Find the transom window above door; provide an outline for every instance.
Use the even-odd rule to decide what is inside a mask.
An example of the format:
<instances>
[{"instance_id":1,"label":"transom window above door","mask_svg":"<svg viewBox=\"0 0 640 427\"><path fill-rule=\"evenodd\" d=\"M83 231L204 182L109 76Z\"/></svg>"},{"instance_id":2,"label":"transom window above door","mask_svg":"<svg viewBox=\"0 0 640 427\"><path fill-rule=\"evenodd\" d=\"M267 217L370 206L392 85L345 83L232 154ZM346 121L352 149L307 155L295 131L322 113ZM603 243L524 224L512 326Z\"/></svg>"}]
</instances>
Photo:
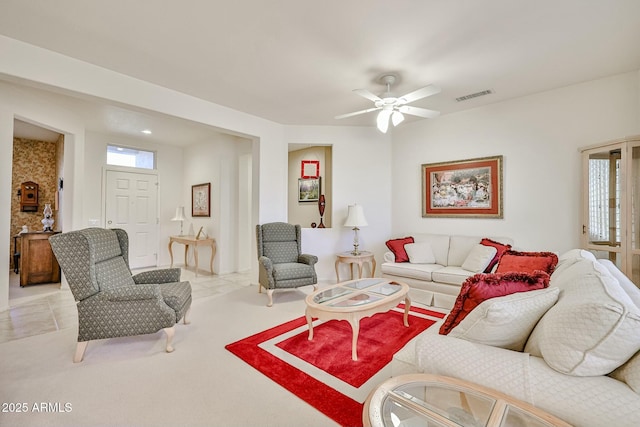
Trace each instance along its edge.
<instances>
[{"instance_id":1,"label":"transom window above door","mask_svg":"<svg viewBox=\"0 0 640 427\"><path fill-rule=\"evenodd\" d=\"M144 169L155 169L155 152L113 145L107 145L107 165L141 168Z\"/></svg>"}]
</instances>

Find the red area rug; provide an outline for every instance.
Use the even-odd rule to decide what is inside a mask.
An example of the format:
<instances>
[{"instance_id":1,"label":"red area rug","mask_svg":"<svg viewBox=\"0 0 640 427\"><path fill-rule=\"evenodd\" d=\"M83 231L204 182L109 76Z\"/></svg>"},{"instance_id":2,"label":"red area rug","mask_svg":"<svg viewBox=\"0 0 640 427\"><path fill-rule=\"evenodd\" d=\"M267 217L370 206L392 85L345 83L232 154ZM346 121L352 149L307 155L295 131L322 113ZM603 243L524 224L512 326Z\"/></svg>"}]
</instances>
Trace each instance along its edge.
<instances>
[{"instance_id":1,"label":"red area rug","mask_svg":"<svg viewBox=\"0 0 640 427\"><path fill-rule=\"evenodd\" d=\"M307 330L277 343L276 346L355 387L359 387L390 362L394 354L410 340L436 322L411 314L418 313L442 319L445 314L412 307L409 318L409 327L405 327L402 322L403 313L393 310L386 313L381 313L361 320L358 341L358 361L351 360L351 329L347 321L328 321L314 327L314 339L309 342ZM260 347L261 343L275 338L306 324L305 318L301 317L226 346L228 350L288 390L343 426L362 426L362 413L363 405L308 374L302 371ZM397 307L403 309L403 304Z\"/></svg>"}]
</instances>

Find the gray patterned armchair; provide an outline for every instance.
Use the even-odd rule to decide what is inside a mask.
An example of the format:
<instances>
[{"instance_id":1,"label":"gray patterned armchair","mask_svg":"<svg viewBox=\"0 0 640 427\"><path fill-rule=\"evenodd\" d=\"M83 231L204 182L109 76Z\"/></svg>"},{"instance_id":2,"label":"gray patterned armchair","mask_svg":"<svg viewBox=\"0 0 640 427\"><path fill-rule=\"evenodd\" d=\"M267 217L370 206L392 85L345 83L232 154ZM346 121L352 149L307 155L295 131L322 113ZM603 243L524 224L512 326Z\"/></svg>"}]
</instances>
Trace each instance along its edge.
<instances>
[{"instance_id":1,"label":"gray patterned armchair","mask_svg":"<svg viewBox=\"0 0 640 427\"><path fill-rule=\"evenodd\" d=\"M310 285L317 289L317 276L314 267L318 260L315 255L301 254L301 226L279 222L256 225L258 259L259 263L259 293L263 287L267 290L269 308L273 305L273 293L274 289L293 288Z\"/></svg>"},{"instance_id":2,"label":"gray patterned armchair","mask_svg":"<svg viewBox=\"0 0 640 427\"><path fill-rule=\"evenodd\" d=\"M52 235L49 240L54 253L68 282L77 304L79 328L77 345L74 362L82 361L88 342L93 340L155 333L163 328L167 336L166 351L173 352L172 341L175 331L175 324L184 318L184 323L188 324L187 316L192 300L190 282L180 282L180 268L173 268L143 272L133 276L129 268L128 255L128 235L123 229L88 228L81 230Z\"/></svg>"}]
</instances>

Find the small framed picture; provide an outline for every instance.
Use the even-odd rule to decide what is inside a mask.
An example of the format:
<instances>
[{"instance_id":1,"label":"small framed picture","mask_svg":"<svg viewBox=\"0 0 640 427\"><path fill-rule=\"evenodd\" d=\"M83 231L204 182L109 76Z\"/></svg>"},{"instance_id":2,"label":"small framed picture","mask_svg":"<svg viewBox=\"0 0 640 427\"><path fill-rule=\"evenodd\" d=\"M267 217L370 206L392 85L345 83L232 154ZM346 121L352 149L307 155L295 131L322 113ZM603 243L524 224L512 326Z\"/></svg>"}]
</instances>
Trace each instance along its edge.
<instances>
[{"instance_id":1,"label":"small framed picture","mask_svg":"<svg viewBox=\"0 0 640 427\"><path fill-rule=\"evenodd\" d=\"M309 178L307 179L301 178L297 181L299 181L298 202L318 202L321 191L320 184L321 177L316 178Z\"/></svg>"},{"instance_id":2,"label":"small framed picture","mask_svg":"<svg viewBox=\"0 0 640 427\"><path fill-rule=\"evenodd\" d=\"M305 179L312 178L318 178L320 175L319 164L319 160L301 160L301 178Z\"/></svg>"},{"instance_id":3,"label":"small framed picture","mask_svg":"<svg viewBox=\"0 0 640 427\"><path fill-rule=\"evenodd\" d=\"M211 183L203 183L205 184L192 185L192 217L210 217L210 210L211 204L210 199L210 195Z\"/></svg>"}]
</instances>

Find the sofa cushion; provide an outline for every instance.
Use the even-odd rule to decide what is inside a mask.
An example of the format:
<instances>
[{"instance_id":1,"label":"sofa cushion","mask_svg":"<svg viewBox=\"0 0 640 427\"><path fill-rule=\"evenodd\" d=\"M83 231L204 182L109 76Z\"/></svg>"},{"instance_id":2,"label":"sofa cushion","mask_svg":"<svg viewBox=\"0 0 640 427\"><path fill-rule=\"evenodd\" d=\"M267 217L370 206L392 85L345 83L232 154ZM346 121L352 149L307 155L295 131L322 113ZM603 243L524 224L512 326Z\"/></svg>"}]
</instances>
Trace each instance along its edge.
<instances>
[{"instance_id":1,"label":"sofa cushion","mask_svg":"<svg viewBox=\"0 0 640 427\"><path fill-rule=\"evenodd\" d=\"M431 244L431 247L436 260L436 264L446 266L448 257L450 241L450 235L434 234L427 234L417 233L413 235L415 243L422 242L427 242Z\"/></svg>"},{"instance_id":2,"label":"sofa cushion","mask_svg":"<svg viewBox=\"0 0 640 427\"><path fill-rule=\"evenodd\" d=\"M401 263L383 263L381 267L382 273L397 276L409 278L431 282L433 272L443 268L443 266L436 264L423 264Z\"/></svg>"},{"instance_id":3,"label":"sofa cushion","mask_svg":"<svg viewBox=\"0 0 640 427\"><path fill-rule=\"evenodd\" d=\"M449 336L463 339L487 345L518 351L522 351L529 336L541 317L557 302L559 292L559 288L546 288L525 292L519 292L504 296L491 298L482 302L476 307L455 327L449 332Z\"/></svg>"},{"instance_id":4,"label":"sofa cushion","mask_svg":"<svg viewBox=\"0 0 640 427\"><path fill-rule=\"evenodd\" d=\"M411 263L431 264L435 264L435 257L430 243L426 242L422 242L418 243L408 243L403 246L405 250Z\"/></svg>"},{"instance_id":5,"label":"sofa cushion","mask_svg":"<svg viewBox=\"0 0 640 427\"><path fill-rule=\"evenodd\" d=\"M474 274L470 271L466 270L459 266L447 266L433 271L432 276L433 281L444 284L457 286L461 286L464 281Z\"/></svg>"},{"instance_id":6,"label":"sofa cushion","mask_svg":"<svg viewBox=\"0 0 640 427\"><path fill-rule=\"evenodd\" d=\"M470 251L462 265L462 269L477 273L484 272L487 267L497 253L497 248L490 246L485 246L477 243Z\"/></svg>"},{"instance_id":7,"label":"sofa cushion","mask_svg":"<svg viewBox=\"0 0 640 427\"><path fill-rule=\"evenodd\" d=\"M553 282L560 287L561 292L558 302L542 318L532 334L546 363L557 371L571 375L582 376L605 375L622 365L640 349L640 310L621 287L616 279L598 261L582 260L570 267L561 280ZM576 271L582 272L578 276L572 273Z\"/></svg>"},{"instance_id":8,"label":"sofa cushion","mask_svg":"<svg viewBox=\"0 0 640 427\"><path fill-rule=\"evenodd\" d=\"M488 274L484 273L476 274L470 277L463 283L459 294L453 308L447 317L440 330L440 334L447 334L456 326L477 306L482 302L488 299L500 296L508 295L514 293L546 288L549 282L549 275L541 271L537 271L531 274L513 272L501 274Z\"/></svg>"},{"instance_id":9,"label":"sofa cushion","mask_svg":"<svg viewBox=\"0 0 640 427\"><path fill-rule=\"evenodd\" d=\"M584 260L596 261L595 256L590 252L585 250L579 249L572 249L558 256L558 262L551 276L551 282L557 279L565 273L563 272L579 261Z\"/></svg>"},{"instance_id":10,"label":"sofa cushion","mask_svg":"<svg viewBox=\"0 0 640 427\"><path fill-rule=\"evenodd\" d=\"M498 263L496 273L516 272L528 273L532 273L537 270L541 270L551 275L558 261L557 255L551 252L522 252L509 250L502 255Z\"/></svg>"},{"instance_id":11,"label":"sofa cushion","mask_svg":"<svg viewBox=\"0 0 640 427\"><path fill-rule=\"evenodd\" d=\"M597 261L605 267L606 267L610 274L617 279L622 289L626 292L637 307L640 307L640 289L626 276L617 268L613 262L607 259L598 259Z\"/></svg>"},{"instance_id":12,"label":"sofa cushion","mask_svg":"<svg viewBox=\"0 0 640 427\"><path fill-rule=\"evenodd\" d=\"M385 242L386 246L394 253L395 257L395 262L399 263L402 262L408 262L409 258L405 250L405 244L414 242L413 237L404 237L406 238L392 239Z\"/></svg>"},{"instance_id":13,"label":"sofa cushion","mask_svg":"<svg viewBox=\"0 0 640 427\"><path fill-rule=\"evenodd\" d=\"M500 242L487 238L483 238L480 243L481 244L486 246L490 246L496 248L496 253L495 255L486 268L485 271L487 273L491 272L498 262L500 258L504 253L513 247L509 244L504 244Z\"/></svg>"},{"instance_id":14,"label":"sofa cushion","mask_svg":"<svg viewBox=\"0 0 640 427\"><path fill-rule=\"evenodd\" d=\"M451 236L450 238L449 251L447 261L447 265L452 266L462 266L471 250L480 243L481 239L480 237L468 236Z\"/></svg>"}]
</instances>

